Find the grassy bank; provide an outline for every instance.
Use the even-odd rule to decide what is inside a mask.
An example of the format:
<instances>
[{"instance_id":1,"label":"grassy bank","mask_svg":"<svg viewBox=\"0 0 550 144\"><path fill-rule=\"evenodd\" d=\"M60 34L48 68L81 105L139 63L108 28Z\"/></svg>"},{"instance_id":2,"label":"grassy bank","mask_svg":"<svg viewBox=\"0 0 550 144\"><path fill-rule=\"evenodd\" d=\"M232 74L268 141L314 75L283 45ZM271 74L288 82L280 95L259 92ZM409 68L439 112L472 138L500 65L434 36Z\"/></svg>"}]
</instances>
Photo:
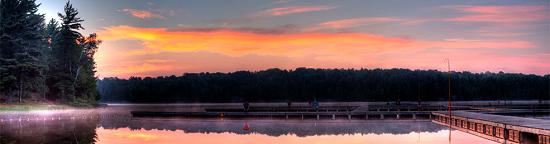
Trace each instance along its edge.
<instances>
[{"instance_id":1,"label":"grassy bank","mask_svg":"<svg viewBox=\"0 0 550 144\"><path fill-rule=\"evenodd\" d=\"M75 108L75 107L67 105L61 104L56 104L38 103L19 103L15 104L0 104L0 111L24 111L43 110L58 110Z\"/></svg>"}]
</instances>

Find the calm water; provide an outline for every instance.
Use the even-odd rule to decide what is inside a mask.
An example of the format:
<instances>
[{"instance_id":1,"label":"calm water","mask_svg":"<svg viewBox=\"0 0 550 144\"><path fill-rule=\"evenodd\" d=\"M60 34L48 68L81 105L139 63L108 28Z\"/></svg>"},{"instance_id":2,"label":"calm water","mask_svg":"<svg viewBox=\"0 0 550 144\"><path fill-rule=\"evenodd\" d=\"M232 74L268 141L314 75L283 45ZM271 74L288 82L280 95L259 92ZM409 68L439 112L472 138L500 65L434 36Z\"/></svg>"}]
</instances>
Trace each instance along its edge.
<instances>
[{"instance_id":1,"label":"calm water","mask_svg":"<svg viewBox=\"0 0 550 144\"><path fill-rule=\"evenodd\" d=\"M351 121L341 120L334 121L260 120L187 119L132 118L128 112L106 108L97 110L55 111L57 112L44 111L28 113L0 113L0 144L7 144L17 143L26 144L42 143L61 144L68 143L131 144L174 144L178 143L217 144L241 144L245 143L280 144L366 144L370 143L377 144L413 144L417 143L428 144L440 144L449 143L449 131L447 127L438 125L429 121ZM451 133L451 143L480 144L494 143L492 142L454 129ZM249 129L245 131L244 126L248 125Z\"/></svg>"}]
</instances>

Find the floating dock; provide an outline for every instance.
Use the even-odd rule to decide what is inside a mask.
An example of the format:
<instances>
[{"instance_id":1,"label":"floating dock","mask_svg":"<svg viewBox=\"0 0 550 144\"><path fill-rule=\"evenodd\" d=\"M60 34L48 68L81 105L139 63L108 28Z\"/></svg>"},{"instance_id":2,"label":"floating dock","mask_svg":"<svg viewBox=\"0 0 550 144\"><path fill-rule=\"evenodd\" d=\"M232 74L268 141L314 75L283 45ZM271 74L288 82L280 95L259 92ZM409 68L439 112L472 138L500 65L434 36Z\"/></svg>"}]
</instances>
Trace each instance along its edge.
<instances>
[{"instance_id":1,"label":"floating dock","mask_svg":"<svg viewBox=\"0 0 550 144\"><path fill-rule=\"evenodd\" d=\"M361 119L365 120L374 119L429 119L430 115L430 112L424 111L388 111L358 112L340 112L331 111L327 112L326 111L322 112L165 112L143 111L132 111L131 113L133 117L173 117L196 118L260 118L281 119L322 120L328 120L326 119L334 120L339 119L356 120Z\"/></svg>"},{"instance_id":2,"label":"floating dock","mask_svg":"<svg viewBox=\"0 0 550 144\"><path fill-rule=\"evenodd\" d=\"M550 121L540 119L526 118L511 116L496 115L490 114L460 111L452 111L450 118L448 112L432 112L432 118L433 122L444 125L450 126L453 128L491 140L496 142L503 143L522 144L526 143L550 144Z\"/></svg>"},{"instance_id":3,"label":"floating dock","mask_svg":"<svg viewBox=\"0 0 550 144\"><path fill-rule=\"evenodd\" d=\"M313 120L356 120L405 119L424 119L429 120L431 113L427 109L414 106L399 106L386 105L382 106L371 106L367 107L353 106L322 106L315 109L310 106L294 106L290 107L278 106L258 106L250 107L247 111L242 107L237 106L229 107L212 107L204 108L204 111L194 112L170 111L132 111L131 113L133 117L172 117L195 118L234 118L239 119L243 118L270 119L290 119ZM430 107L430 109L440 109L440 107Z\"/></svg>"}]
</instances>

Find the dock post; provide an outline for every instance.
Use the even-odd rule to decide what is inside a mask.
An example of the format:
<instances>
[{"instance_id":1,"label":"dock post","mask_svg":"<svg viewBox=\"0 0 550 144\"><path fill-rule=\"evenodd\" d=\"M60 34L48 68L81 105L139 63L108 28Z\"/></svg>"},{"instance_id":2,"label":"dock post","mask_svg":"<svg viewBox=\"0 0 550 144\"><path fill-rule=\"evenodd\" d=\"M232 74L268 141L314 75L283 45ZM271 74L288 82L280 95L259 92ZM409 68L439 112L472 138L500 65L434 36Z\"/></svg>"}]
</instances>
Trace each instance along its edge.
<instances>
[{"instance_id":1,"label":"dock post","mask_svg":"<svg viewBox=\"0 0 550 144\"><path fill-rule=\"evenodd\" d=\"M332 115L332 120L335 120L335 114Z\"/></svg>"},{"instance_id":2,"label":"dock post","mask_svg":"<svg viewBox=\"0 0 550 144\"><path fill-rule=\"evenodd\" d=\"M351 120L351 116L352 115L348 114L348 120Z\"/></svg>"},{"instance_id":3,"label":"dock post","mask_svg":"<svg viewBox=\"0 0 550 144\"><path fill-rule=\"evenodd\" d=\"M304 115L302 113L301 117L302 121L304 119Z\"/></svg>"},{"instance_id":4,"label":"dock post","mask_svg":"<svg viewBox=\"0 0 550 144\"><path fill-rule=\"evenodd\" d=\"M432 117L432 114L429 114L429 118L431 121Z\"/></svg>"},{"instance_id":5,"label":"dock post","mask_svg":"<svg viewBox=\"0 0 550 144\"><path fill-rule=\"evenodd\" d=\"M506 124L505 126L504 124L503 132L504 130L504 135L503 133L504 137L503 135L505 141L509 139L509 131ZM474 128L475 130L475 127Z\"/></svg>"},{"instance_id":6,"label":"dock post","mask_svg":"<svg viewBox=\"0 0 550 144\"><path fill-rule=\"evenodd\" d=\"M416 120L416 114L414 114L412 115L414 120Z\"/></svg>"},{"instance_id":7,"label":"dock post","mask_svg":"<svg viewBox=\"0 0 550 144\"><path fill-rule=\"evenodd\" d=\"M317 120L321 119L320 118L319 114L318 116L317 114Z\"/></svg>"},{"instance_id":8,"label":"dock post","mask_svg":"<svg viewBox=\"0 0 550 144\"><path fill-rule=\"evenodd\" d=\"M384 119L384 115L382 114L380 114L380 119Z\"/></svg>"},{"instance_id":9,"label":"dock post","mask_svg":"<svg viewBox=\"0 0 550 144\"><path fill-rule=\"evenodd\" d=\"M397 114L396 118L399 119L400 119L400 114Z\"/></svg>"}]
</instances>

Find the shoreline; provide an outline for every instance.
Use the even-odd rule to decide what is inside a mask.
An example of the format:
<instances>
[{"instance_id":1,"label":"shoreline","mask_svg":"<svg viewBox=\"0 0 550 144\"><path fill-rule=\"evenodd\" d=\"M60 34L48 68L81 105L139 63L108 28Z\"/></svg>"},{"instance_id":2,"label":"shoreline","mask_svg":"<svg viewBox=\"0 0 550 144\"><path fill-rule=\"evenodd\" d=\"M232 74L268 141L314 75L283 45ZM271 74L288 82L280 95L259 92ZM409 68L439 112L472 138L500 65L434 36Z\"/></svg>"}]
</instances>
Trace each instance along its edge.
<instances>
[{"instance_id":1,"label":"shoreline","mask_svg":"<svg viewBox=\"0 0 550 144\"><path fill-rule=\"evenodd\" d=\"M50 110L59 110L78 109L84 109L87 107L79 107L71 106L67 104L59 104L39 103L11 103L9 104L0 104L0 112L27 112L31 111Z\"/></svg>"}]
</instances>

